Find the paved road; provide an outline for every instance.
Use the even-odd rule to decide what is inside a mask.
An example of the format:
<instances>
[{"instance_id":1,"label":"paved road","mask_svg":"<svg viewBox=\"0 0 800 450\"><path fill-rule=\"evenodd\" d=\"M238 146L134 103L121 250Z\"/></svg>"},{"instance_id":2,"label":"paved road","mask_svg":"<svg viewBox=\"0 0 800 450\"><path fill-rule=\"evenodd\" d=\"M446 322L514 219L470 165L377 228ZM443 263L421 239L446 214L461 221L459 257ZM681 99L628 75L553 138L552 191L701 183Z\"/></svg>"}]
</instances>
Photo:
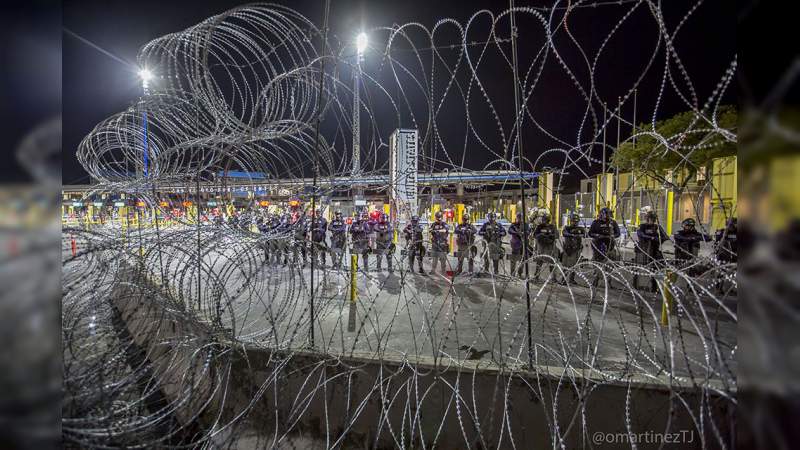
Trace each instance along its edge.
<instances>
[{"instance_id":1,"label":"paved road","mask_svg":"<svg viewBox=\"0 0 800 450\"><path fill-rule=\"evenodd\" d=\"M314 294L314 348L333 354L368 353L376 357L413 358L419 355L438 360L442 364L469 359L498 363L520 364L528 361L528 296L530 300L532 353L535 364L626 371L656 377L666 374L730 380L736 372L735 353L737 327L735 298L720 301L704 289L712 280L678 281L674 289L680 306L668 326L660 325L662 295L634 290L626 286L633 274L623 267L605 268L604 275L617 278L609 290L603 278L595 290L587 284L597 268L589 261L580 267L577 285L567 287L553 283L544 270L541 283L530 283L527 293L524 281L503 275L460 276L453 279L440 275L407 274L407 265L398 252L394 275L372 271L357 274L357 299L350 301L350 271L337 271L327 267L316 271L312 285L310 268L265 265L263 252L256 241L243 236L220 236L212 230L203 233L203 265L199 274L201 301L197 307L198 278L195 230L178 230L161 244L161 258L151 244L146 252L147 265L155 278L163 272L175 297L182 300L200 320L224 325L240 341L269 348L298 349L310 346L310 300ZM136 246L137 239L130 239L127 244Z\"/></svg>"},{"instance_id":2,"label":"paved road","mask_svg":"<svg viewBox=\"0 0 800 450\"><path fill-rule=\"evenodd\" d=\"M530 283L527 295L524 281L503 275L459 276L454 279L441 275L407 273L405 260L395 261L395 274L373 271L357 273L357 299L351 302L349 270L317 269L313 287L315 313L314 348L333 354L365 353L396 358L424 355L446 364L451 360L476 359L498 363L521 363L527 361L527 297L530 301L533 356L536 364L633 371L642 374L670 374L730 379L737 368L732 350L736 344L735 300L720 302L708 294L693 295L685 280L675 284L682 307L669 326L660 326L662 295L636 291L624 286L633 276L623 269L606 273L621 277L607 290L603 279L595 290L587 284L596 269L589 261L583 265L576 286L558 286L543 270L542 283ZM238 242L232 242L204 255L205 268L201 275L202 316L210 322L219 313L223 325L244 342L276 348L305 348L309 346L309 300L312 294L311 269L264 264L262 251ZM166 268L172 283L186 298L195 298L197 277L190 250L183 257L170 258ZM710 281L701 280L690 287L699 290ZM149 260L154 273L158 272L152 255Z\"/></svg>"}]
</instances>

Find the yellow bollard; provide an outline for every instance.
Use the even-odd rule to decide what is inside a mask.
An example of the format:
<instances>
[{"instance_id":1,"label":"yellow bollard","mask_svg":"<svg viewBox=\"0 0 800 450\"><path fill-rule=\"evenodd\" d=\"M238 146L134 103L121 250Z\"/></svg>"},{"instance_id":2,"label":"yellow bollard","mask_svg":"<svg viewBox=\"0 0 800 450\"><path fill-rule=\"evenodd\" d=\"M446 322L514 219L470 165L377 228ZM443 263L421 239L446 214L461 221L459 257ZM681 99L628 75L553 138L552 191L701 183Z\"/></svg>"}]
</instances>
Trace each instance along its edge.
<instances>
[{"instance_id":1,"label":"yellow bollard","mask_svg":"<svg viewBox=\"0 0 800 450\"><path fill-rule=\"evenodd\" d=\"M350 295L350 299L351 303L355 303L357 298L357 288L356 279L358 263L358 256L354 254L351 254L351 272Z\"/></svg>"},{"instance_id":2,"label":"yellow bollard","mask_svg":"<svg viewBox=\"0 0 800 450\"><path fill-rule=\"evenodd\" d=\"M348 332L356 332L356 310L357 288L356 281L358 256L351 254L351 274L350 297L348 317Z\"/></svg>"},{"instance_id":3,"label":"yellow bollard","mask_svg":"<svg viewBox=\"0 0 800 450\"><path fill-rule=\"evenodd\" d=\"M667 192L667 203L666 222L667 220L666 227L666 232L668 236L672 235L673 218L674 198L674 192L671 190Z\"/></svg>"}]
</instances>

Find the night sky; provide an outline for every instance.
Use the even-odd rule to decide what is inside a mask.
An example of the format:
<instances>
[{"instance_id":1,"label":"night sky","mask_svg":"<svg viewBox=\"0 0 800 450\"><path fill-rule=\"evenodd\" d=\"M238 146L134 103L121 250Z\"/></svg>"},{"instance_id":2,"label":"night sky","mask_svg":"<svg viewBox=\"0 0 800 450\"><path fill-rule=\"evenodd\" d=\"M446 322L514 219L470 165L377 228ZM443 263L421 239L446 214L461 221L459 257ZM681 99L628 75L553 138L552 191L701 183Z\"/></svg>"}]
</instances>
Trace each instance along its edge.
<instances>
[{"instance_id":1,"label":"night sky","mask_svg":"<svg viewBox=\"0 0 800 450\"><path fill-rule=\"evenodd\" d=\"M181 30L242 3L222 0L204 1L92 1L65 1L63 9L63 184L87 183L89 178L75 159L75 150L82 139L99 121L128 107L140 95L141 87L136 74L135 61L138 49L148 41L165 34ZM734 1L710 0L703 3L681 32L676 43L683 62L704 102L735 55L736 15ZM331 32L345 40L359 29L417 21L431 27L441 17L451 17L463 23L480 8L499 12L508 6L506 2L450 1L349 1L333 0L331 4ZM607 69L597 72L598 91L608 100L623 94L640 73L656 35L652 20L641 14L642 20L631 20L613 43L617 47L604 59ZM544 93L533 100L536 117L546 121L545 126L560 137L574 142L576 120L572 118L582 106L568 77L551 62L540 81ZM592 56L601 41L627 8L605 7L574 15L569 28ZM663 57L640 90L638 110L650 113L656 99L646 93L656 91L661 80ZM324 3L320 0L281 2L297 10L321 27ZM671 29L694 2L670 1L664 9ZM501 77L487 83L494 96L514 98L509 75L508 81ZM686 109L675 95L663 99L659 120ZM532 132L527 138L526 156L533 159L538 149L554 145ZM481 154L468 152L463 160L466 168L481 169L486 162ZM520 42L521 59L541 46L541 38L533 43ZM124 63L106 55L76 38L73 32L130 64ZM578 53L565 48L562 55L572 66L578 66ZM736 103L735 85L726 98L727 103ZM516 5L541 6L552 2L520 2ZM513 113L513 101L499 102L511 108L503 114ZM463 139L464 129L447 131ZM493 127L492 120L488 119L477 127ZM439 127L448 125L446 120L439 119ZM609 129L610 136L615 136L616 130ZM488 77L485 71L481 75L483 80Z\"/></svg>"}]
</instances>

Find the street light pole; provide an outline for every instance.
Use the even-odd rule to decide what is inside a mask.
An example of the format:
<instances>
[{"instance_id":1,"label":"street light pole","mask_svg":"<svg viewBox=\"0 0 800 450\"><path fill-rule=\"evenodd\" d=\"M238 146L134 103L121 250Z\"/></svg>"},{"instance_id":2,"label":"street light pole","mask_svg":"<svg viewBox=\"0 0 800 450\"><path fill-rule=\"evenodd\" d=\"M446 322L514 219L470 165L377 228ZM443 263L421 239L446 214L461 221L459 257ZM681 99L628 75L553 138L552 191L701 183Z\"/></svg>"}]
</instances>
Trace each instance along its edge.
<instances>
[{"instance_id":1,"label":"street light pole","mask_svg":"<svg viewBox=\"0 0 800 450\"><path fill-rule=\"evenodd\" d=\"M353 180L354 206L354 213L356 210L356 200L360 198L363 194L360 188L355 187L356 178L361 175L360 160L360 91L362 63L367 45L367 35L363 32L358 34L356 41L356 62L354 76L354 88L353 119L353 132L352 167L351 176Z\"/></svg>"},{"instance_id":2,"label":"street light pole","mask_svg":"<svg viewBox=\"0 0 800 450\"><path fill-rule=\"evenodd\" d=\"M148 121L146 109L144 107L144 99L143 101L142 115L143 123L143 176L147 179L148 173L149 154L148 143ZM139 71L139 75L142 81L143 95L147 96L149 92L149 81L152 79L153 75L148 69L144 68Z\"/></svg>"},{"instance_id":3,"label":"street light pole","mask_svg":"<svg viewBox=\"0 0 800 450\"><path fill-rule=\"evenodd\" d=\"M360 95L361 73L362 68L361 64L364 58L363 55L367 45L367 38L366 34L362 32L357 36L356 43L356 51L357 49L354 83L353 125L353 160L352 175L355 179L360 173Z\"/></svg>"}]
</instances>

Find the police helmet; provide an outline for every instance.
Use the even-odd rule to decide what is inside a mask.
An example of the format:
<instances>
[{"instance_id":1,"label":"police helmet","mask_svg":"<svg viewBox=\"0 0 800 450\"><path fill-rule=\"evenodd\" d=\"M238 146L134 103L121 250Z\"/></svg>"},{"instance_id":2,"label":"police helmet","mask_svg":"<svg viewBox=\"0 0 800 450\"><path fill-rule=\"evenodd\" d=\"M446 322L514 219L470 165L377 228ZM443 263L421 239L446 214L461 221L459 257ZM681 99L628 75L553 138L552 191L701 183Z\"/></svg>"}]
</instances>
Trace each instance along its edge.
<instances>
[{"instance_id":1,"label":"police helmet","mask_svg":"<svg viewBox=\"0 0 800 450\"><path fill-rule=\"evenodd\" d=\"M693 230L696 226L696 220L692 218L688 218L682 221L682 227L685 229Z\"/></svg>"},{"instance_id":2,"label":"police helmet","mask_svg":"<svg viewBox=\"0 0 800 450\"><path fill-rule=\"evenodd\" d=\"M443 215L442 211L437 211L434 216L437 221L441 220L443 217Z\"/></svg>"}]
</instances>

